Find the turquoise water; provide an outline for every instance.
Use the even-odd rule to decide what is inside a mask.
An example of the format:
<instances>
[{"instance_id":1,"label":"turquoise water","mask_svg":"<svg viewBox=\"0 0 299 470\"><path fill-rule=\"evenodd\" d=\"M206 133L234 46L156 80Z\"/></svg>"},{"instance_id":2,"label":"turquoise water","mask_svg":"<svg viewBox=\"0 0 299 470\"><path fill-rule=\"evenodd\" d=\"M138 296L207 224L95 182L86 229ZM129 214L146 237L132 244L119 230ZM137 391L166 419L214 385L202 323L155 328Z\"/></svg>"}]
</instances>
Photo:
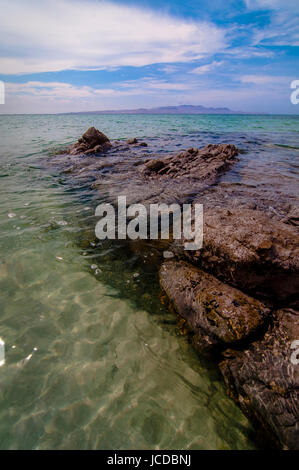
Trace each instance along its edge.
<instances>
[{"instance_id":1,"label":"turquoise water","mask_svg":"<svg viewBox=\"0 0 299 470\"><path fill-rule=\"evenodd\" d=\"M223 383L216 367L197 356L185 338L179 334L174 317L163 308L158 297L159 290L155 265L144 264L140 256L115 243L100 250L94 247L94 209L98 196L87 187L68 178L43 164L52 152L73 142L92 124L114 139L124 139L136 136L146 140L149 146L146 152L155 154L213 142L232 142L246 150L238 165L222 179L222 185L256 185L254 190L271 191L293 200L298 194L298 117L262 116L100 116L84 115L36 116L0 116L0 228L0 336L5 343L5 363L0 369L0 449L250 449L255 447L252 428L241 412L226 395Z\"/></svg>"}]
</instances>

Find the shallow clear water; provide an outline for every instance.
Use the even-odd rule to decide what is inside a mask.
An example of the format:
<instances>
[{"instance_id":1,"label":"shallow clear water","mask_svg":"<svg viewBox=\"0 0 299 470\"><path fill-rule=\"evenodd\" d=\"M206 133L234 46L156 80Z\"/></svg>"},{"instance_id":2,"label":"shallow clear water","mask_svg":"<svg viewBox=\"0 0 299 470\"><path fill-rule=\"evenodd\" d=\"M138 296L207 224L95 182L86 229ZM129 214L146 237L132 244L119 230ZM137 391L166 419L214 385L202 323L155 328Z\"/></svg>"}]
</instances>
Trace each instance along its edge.
<instances>
[{"instance_id":1,"label":"shallow clear water","mask_svg":"<svg viewBox=\"0 0 299 470\"><path fill-rule=\"evenodd\" d=\"M69 448L92 449L254 449L252 428L240 411L226 395L220 375L215 366L199 358L177 328L175 318L164 309L157 296L159 290L155 268L144 264L138 255L115 243L96 251L92 245L94 221L93 212L98 197L85 187L44 168L43 163L53 148L59 148L76 140L91 124L114 138L143 137L150 144L146 152L157 153L215 142L234 142L247 150L237 166L222 179L222 185L253 184L259 177L265 191L270 189L294 199L298 191L296 186L298 165L298 117L258 116L103 116L80 115L44 116L0 116L0 291L0 336L6 344L6 362L0 369L0 448L21 449Z\"/></svg>"}]
</instances>

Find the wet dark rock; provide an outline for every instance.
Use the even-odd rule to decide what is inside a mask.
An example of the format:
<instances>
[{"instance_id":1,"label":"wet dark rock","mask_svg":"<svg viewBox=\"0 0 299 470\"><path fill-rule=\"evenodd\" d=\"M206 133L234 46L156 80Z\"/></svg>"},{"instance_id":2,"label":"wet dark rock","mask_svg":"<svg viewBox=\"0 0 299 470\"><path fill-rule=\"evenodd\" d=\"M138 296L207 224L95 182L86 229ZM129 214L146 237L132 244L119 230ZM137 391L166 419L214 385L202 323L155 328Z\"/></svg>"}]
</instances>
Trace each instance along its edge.
<instances>
[{"instance_id":1,"label":"wet dark rock","mask_svg":"<svg viewBox=\"0 0 299 470\"><path fill-rule=\"evenodd\" d=\"M184 239L174 245L174 249L179 256L185 258L194 264L215 275L222 280L245 291L250 292L257 296L268 296L275 300L282 301L293 299L299 291L299 237L297 228L269 217L260 211L242 208L224 209L220 207L204 211L204 232L202 249L197 251L185 251L183 247Z\"/></svg>"},{"instance_id":2,"label":"wet dark rock","mask_svg":"<svg viewBox=\"0 0 299 470\"><path fill-rule=\"evenodd\" d=\"M237 161L237 150L234 146L226 145L210 145L201 150L195 149L170 156L161 158L145 158L141 152L139 146L132 146L130 152L125 153L120 147L117 151L113 148L108 154L120 155L121 161L116 161L115 157L113 171L105 177L105 188L101 179L93 187L102 191L109 191L109 199L113 202L117 202L118 193L126 194L128 204L139 203L146 205L157 203L176 203L180 204L190 202L197 195L215 183L219 177ZM182 160L182 153L188 155ZM136 167L136 159L140 159Z\"/></svg>"},{"instance_id":3,"label":"wet dark rock","mask_svg":"<svg viewBox=\"0 0 299 470\"><path fill-rule=\"evenodd\" d=\"M129 145L137 145L137 144L141 147L146 147L149 145L145 142L139 142L137 138L133 138L129 139L125 142Z\"/></svg>"},{"instance_id":4,"label":"wet dark rock","mask_svg":"<svg viewBox=\"0 0 299 470\"><path fill-rule=\"evenodd\" d=\"M74 144L69 148L67 153L71 155L77 155L82 154L86 155L99 153L104 151L111 147L111 144L107 136L98 130L92 127L86 131L78 141L78 142Z\"/></svg>"},{"instance_id":5,"label":"wet dark rock","mask_svg":"<svg viewBox=\"0 0 299 470\"><path fill-rule=\"evenodd\" d=\"M202 352L213 352L218 349L246 338L256 332L264 323L270 312L269 308L263 303L220 281L213 276L187 263L180 261L166 261L160 269L160 285L167 295L178 314L186 320L190 329L194 335L192 341L196 349Z\"/></svg>"},{"instance_id":6,"label":"wet dark rock","mask_svg":"<svg viewBox=\"0 0 299 470\"><path fill-rule=\"evenodd\" d=\"M86 149L86 144L80 139L79 143L74 144L69 151L69 155L52 156L50 164L59 166L65 172L92 184L92 188L96 189L105 194L109 202L116 203L119 194L126 194L128 204L141 203L148 205L152 203L176 203L180 204L192 201L194 197L217 182L217 178L230 168L237 160L237 151L234 146L222 145L216 145L208 146L201 150L193 149L188 151L185 163L180 174L179 165L175 171L175 161L180 162L182 152L164 158L145 158L141 145L129 145L122 142L113 142L113 146L107 141L104 145L104 149L100 159L95 155L95 148ZM147 171L155 175L158 170L173 165L173 170L167 174L152 177ZM104 171L100 160L105 158L107 164ZM188 174L188 165L194 169ZM106 153L106 144L110 151ZM96 149L101 152L102 146Z\"/></svg>"},{"instance_id":7,"label":"wet dark rock","mask_svg":"<svg viewBox=\"0 0 299 470\"><path fill-rule=\"evenodd\" d=\"M228 169L231 164L237 160L238 150L234 145L223 144L221 145L213 145L211 144L200 150L192 148L173 156L167 157L163 159L155 160L155 165L151 162L147 163L143 169L143 174L148 177L169 177L173 179L185 177L203 181L207 180L212 181L223 171Z\"/></svg>"},{"instance_id":8,"label":"wet dark rock","mask_svg":"<svg viewBox=\"0 0 299 470\"><path fill-rule=\"evenodd\" d=\"M266 435L270 438L274 445L284 449L299 449L299 365L291 362L292 353L296 357L296 353L292 346L292 342L299 339L299 312L292 309L284 309L276 312L274 316L274 321L263 339L255 342L245 351L234 351L230 350L225 353L226 358L220 363L220 368L225 380L229 394L240 406L245 414L258 426L262 435Z\"/></svg>"},{"instance_id":9,"label":"wet dark rock","mask_svg":"<svg viewBox=\"0 0 299 470\"><path fill-rule=\"evenodd\" d=\"M146 163L146 170L151 171L157 172L163 168L164 168L165 165L163 161L158 159L154 159Z\"/></svg>"}]
</instances>

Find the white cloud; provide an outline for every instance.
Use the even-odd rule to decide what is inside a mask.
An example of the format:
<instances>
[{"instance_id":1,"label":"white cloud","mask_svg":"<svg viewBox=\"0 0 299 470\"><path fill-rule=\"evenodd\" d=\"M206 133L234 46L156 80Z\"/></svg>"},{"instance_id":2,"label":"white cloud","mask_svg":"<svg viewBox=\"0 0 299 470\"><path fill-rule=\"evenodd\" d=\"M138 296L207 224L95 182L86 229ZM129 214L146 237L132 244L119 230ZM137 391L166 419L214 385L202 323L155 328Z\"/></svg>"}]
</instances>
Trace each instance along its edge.
<instances>
[{"instance_id":1,"label":"white cloud","mask_svg":"<svg viewBox=\"0 0 299 470\"><path fill-rule=\"evenodd\" d=\"M171 74L175 73L179 71L179 67L172 65L165 65L165 66L160 68L159 71L169 74Z\"/></svg>"},{"instance_id":2,"label":"white cloud","mask_svg":"<svg viewBox=\"0 0 299 470\"><path fill-rule=\"evenodd\" d=\"M182 82L170 82L165 80L161 80L145 77L145 78L134 80L125 81L118 84L121 88L132 89L140 89L144 91L157 90L179 91L186 90L190 89L190 83L186 83L186 81Z\"/></svg>"},{"instance_id":3,"label":"white cloud","mask_svg":"<svg viewBox=\"0 0 299 470\"><path fill-rule=\"evenodd\" d=\"M255 112L262 112L270 109L274 112L295 112L289 100L290 92L289 86L291 81L288 77L272 77L268 75L242 75L236 82L234 87L226 88L220 85L214 86L208 82L199 83L198 78L188 83L177 83L169 84L165 81L147 78L123 83L123 88L118 84L113 84L114 88L96 88L84 86L76 86L66 83L52 82L48 83L29 81L24 84L6 83L6 104L0 106L0 113L48 113L105 110L112 109L133 109L141 106L149 108L159 106L185 104L201 104L208 107L227 107L236 110ZM186 89L178 89L183 84Z\"/></svg>"},{"instance_id":4,"label":"white cloud","mask_svg":"<svg viewBox=\"0 0 299 470\"><path fill-rule=\"evenodd\" d=\"M254 47L248 46L244 46L242 47L235 47L228 50L227 50L225 54L229 56L238 56L239 59L258 58L271 58L275 56L274 52L266 48Z\"/></svg>"},{"instance_id":5,"label":"white cloud","mask_svg":"<svg viewBox=\"0 0 299 470\"><path fill-rule=\"evenodd\" d=\"M10 74L30 73L70 69L82 69L86 70L122 66L141 66L157 63L184 62L204 57L224 49L226 45L225 31L210 23L184 20L149 10L93 0L58 0L46 1L29 0L25 2L21 0L1 0L0 42L4 51L0 60L1 73Z\"/></svg>"},{"instance_id":6,"label":"white cloud","mask_svg":"<svg viewBox=\"0 0 299 470\"><path fill-rule=\"evenodd\" d=\"M273 16L271 25L269 27L262 29L258 29L254 32L253 43L256 44L261 44L266 46L270 45L281 46L289 45L290 46L299 46L299 39L298 18L287 18L285 15L281 14Z\"/></svg>"},{"instance_id":7,"label":"white cloud","mask_svg":"<svg viewBox=\"0 0 299 470\"><path fill-rule=\"evenodd\" d=\"M8 109L13 108L9 103L14 103L14 109L21 109L25 105L33 109L48 109L59 110L63 105L68 110L85 110L108 109L139 106L141 97L144 104L148 99L150 107L156 100L158 105L164 100L164 104L175 103L179 100L186 103L195 101L197 96L204 104L213 104L215 97L220 98L216 88L211 87L211 82L195 79L174 82L150 77L132 80L111 84L109 88L103 88L88 86L76 86L68 83L29 81L25 83L5 83ZM239 96L243 93L248 94L250 89L255 97L259 94L276 93L289 93L290 77L252 74L236 77L236 81L249 87L239 89L238 85L226 90L226 94L232 93ZM222 86L220 92L224 92ZM221 105L229 105L222 102Z\"/></svg>"},{"instance_id":8,"label":"white cloud","mask_svg":"<svg viewBox=\"0 0 299 470\"><path fill-rule=\"evenodd\" d=\"M96 89L86 86L82 86L78 87L67 83L55 82L46 82L31 81L19 84L17 83L6 83L6 93L14 96L21 95L37 96L44 99L51 99L67 101L69 100L91 98L96 95L107 95L115 93L113 89Z\"/></svg>"},{"instance_id":9,"label":"white cloud","mask_svg":"<svg viewBox=\"0 0 299 470\"><path fill-rule=\"evenodd\" d=\"M144 90L138 89L125 89L121 90L116 88L96 88L89 86L76 86L68 83L56 82L49 82L29 81L25 83L17 83L5 82L6 98L6 104L1 106L0 112L7 113L25 113L29 112L38 113L45 113L94 110L101 109L111 109L111 107L121 108L123 106L119 103L120 97L125 100L138 95L144 96Z\"/></svg>"},{"instance_id":10,"label":"white cloud","mask_svg":"<svg viewBox=\"0 0 299 470\"><path fill-rule=\"evenodd\" d=\"M6 94L6 104L1 106L0 113L44 113L115 109L129 109L139 107L141 98L143 105L149 107L169 104L169 98L173 102L177 102L178 97L182 94L187 93L193 88L185 83L170 83L165 80L160 80L149 78L135 80L112 84L110 88L96 88L89 86L75 86L69 83L51 82L28 81L24 83L5 82Z\"/></svg>"},{"instance_id":11,"label":"white cloud","mask_svg":"<svg viewBox=\"0 0 299 470\"><path fill-rule=\"evenodd\" d=\"M291 12L295 13L299 11L299 5L298 0L245 0L245 1L247 8L254 10L258 9L279 10L288 10Z\"/></svg>"},{"instance_id":12,"label":"white cloud","mask_svg":"<svg viewBox=\"0 0 299 470\"><path fill-rule=\"evenodd\" d=\"M260 75L244 75L239 78L239 80L243 83L253 84L255 85L262 86L264 85L269 86L284 85L288 86L289 85L291 80L289 77L283 76Z\"/></svg>"},{"instance_id":13,"label":"white cloud","mask_svg":"<svg viewBox=\"0 0 299 470\"><path fill-rule=\"evenodd\" d=\"M20 102L26 97L31 97L33 101L37 99L41 100L45 103L53 102L60 103L67 103L78 104L83 103L90 104L94 106L101 106L101 100L108 97L113 98L122 97L151 95L153 96L158 93L181 92L191 89L187 83L171 83L164 80L159 80L147 78L137 80L127 81L112 85L115 88L97 88L89 86L76 86L68 83L58 82L48 82L30 81L23 83L13 83L9 82L5 84L6 93L8 98L12 98Z\"/></svg>"},{"instance_id":14,"label":"white cloud","mask_svg":"<svg viewBox=\"0 0 299 470\"><path fill-rule=\"evenodd\" d=\"M245 0L247 8L250 10L270 10L270 24L265 26L266 27L253 30L254 35L253 42L254 45L261 44L266 46L270 45L281 46L291 45L290 46L299 46L298 16L299 12L299 4L298 0Z\"/></svg>"},{"instance_id":15,"label":"white cloud","mask_svg":"<svg viewBox=\"0 0 299 470\"><path fill-rule=\"evenodd\" d=\"M217 67L223 64L223 61L213 61L212 63L203 65L196 68L190 71L190 73L192 73L200 75L207 73L208 73Z\"/></svg>"}]
</instances>

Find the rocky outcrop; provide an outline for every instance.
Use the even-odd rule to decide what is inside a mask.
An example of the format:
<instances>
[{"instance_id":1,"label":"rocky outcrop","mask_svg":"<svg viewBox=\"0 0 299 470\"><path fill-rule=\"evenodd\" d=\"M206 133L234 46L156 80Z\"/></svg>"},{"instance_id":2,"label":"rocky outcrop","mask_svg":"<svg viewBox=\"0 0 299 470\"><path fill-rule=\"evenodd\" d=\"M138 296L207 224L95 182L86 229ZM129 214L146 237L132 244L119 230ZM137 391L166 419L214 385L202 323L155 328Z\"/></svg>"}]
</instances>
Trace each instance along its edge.
<instances>
[{"instance_id":1,"label":"rocky outcrop","mask_svg":"<svg viewBox=\"0 0 299 470\"><path fill-rule=\"evenodd\" d=\"M149 161L142 169L144 175L149 178L169 178L173 179L186 177L192 179L203 181L214 181L221 171L227 170L231 164L237 160L238 150L234 145L221 144L223 145L209 145L201 149L191 148L184 152L180 152L179 154L162 159L157 159Z\"/></svg>"},{"instance_id":2,"label":"rocky outcrop","mask_svg":"<svg viewBox=\"0 0 299 470\"><path fill-rule=\"evenodd\" d=\"M260 429L270 437L275 445L285 449L299 449L299 366L298 362L299 356L298 346L299 334L299 312L291 309L284 309L276 312L274 316L274 321L263 339L255 342L245 351L226 351L226 358L220 363L220 368L225 380L229 393L240 406L246 415L256 423ZM297 341L297 354L293 347L293 341Z\"/></svg>"},{"instance_id":3,"label":"rocky outcrop","mask_svg":"<svg viewBox=\"0 0 299 470\"><path fill-rule=\"evenodd\" d=\"M129 139L125 142L129 145L138 145L142 147L146 147L149 145L145 142L139 142L137 138L132 138L130 139Z\"/></svg>"},{"instance_id":4,"label":"rocky outcrop","mask_svg":"<svg viewBox=\"0 0 299 470\"><path fill-rule=\"evenodd\" d=\"M86 155L99 153L104 151L111 147L111 144L107 136L98 130L92 127L86 131L78 141L69 148L67 153L71 155L78 155L82 154Z\"/></svg>"},{"instance_id":5,"label":"rocky outcrop","mask_svg":"<svg viewBox=\"0 0 299 470\"><path fill-rule=\"evenodd\" d=\"M127 204L174 203L182 204L187 202L204 203L204 225L203 248L198 251L185 251L185 237L178 241L163 240L155 241L142 240L129 241L126 247L138 255L142 254L143 262L158 267L164 262L160 271L160 284L169 300L170 309L175 310L182 323L187 326L194 347L202 353L221 352L225 355L220 366L230 394L252 420L271 437L276 446L293 449L298 447L298 366L290 361L292 340L299 340L298 313L294 310L299 287L298 224L298 207L288 202L277 206L269 195L260 194L258 200L254 192L241 185L225 186L218 178L238 161L238 151L234 145L208 145L202 149L191 148L186 151L164 157L149 154L137 140L113 142L113 147L106 136L92 127L68 150L68 155L56 156L56 162L67 173L99 190L106 200L113 203L120 194L127 196ZM97 157L97 152L103 152L101 159ZM174 255L178 258L165 261ZM277 310L273 318L273 309Z\"/></svg>"},{"instance_id":6,"label":"rocky outcrop","mask_svg":"<svg viewBox=\"0 0 299 470\"><path fill-rule=\"evenodd\" d=\"M126 194L128 204L139 203L147 205L153 203L184 203L189 201L216 182L218 177L230 168L237 160L237 150L235 146L229 145L210 145L201 150L195 149L161 158L149 158L149 152L144 150L144 143L132 139L131 144L115 140L112 147L106 137L94 129L86 132L78 142L70 147L68 151L68 156L61 154L51 158L51 165L56 163L63 171L78 177L82 181L91 182L94 189L99 189L112 203L116 202L119 194ZM156 170L163 168L172 168L171 173L157 174ZM90 141L90 135L100 137L96 142L96 147L93 137ZM102 152L103 159L98 158L96 152Z\"/></svg>"},{"instance_id":7,"label":"rocky outcrop","mask_svg":"<svg viewBox=\"0 0 299 470\"><path fill-rule=\"evenodd\" d=\"M204 211L204 225L203 248L198 251L185 251L183 247L184 239L176 244L175 250L179 256L185 258L194 264L212 273L224 281L243 290L250 292L257 296L267 296L280 301L293 300L299 290L299 237L297 228L270 218L260 211L248 209L231 209L215 208Z\"/></svg>"},{"instance_id":8,"label":"rocky outcrop","mask_svg":"<svg viewBox=\"0 0 299 470\"><path fill-rule=\"evenodd\" d=\"M175 309L186 321L193 335L192 342L196 349L202 352L217 352L225 345L230 347L224 354L226 359L219 364L229 392L246 414L256 425L259 432L259 441L264 445L270 441L274 447L299 449L299 363L291 361L293 340L299 342L299 313L294 309L297 300L299 283L298 227L293 222L297 215L292 213L285 223L260 211L246 208L234 208L214 207L204 212L204 227L203 248L198 251L187 251L183 249L184 238L172 246L172 250L180 257L189 260L192 265L182 261L171 261L164 264L160 271L160 283ZM293 306L279 310L273 315L261 300L264 296L275 304ZM266 336L264 332L269 325ZM207 274L203 269L213 274Z\"/></svg>"},{"instance_id":9,"label":"rocky outcrop","mask_svg":"<svg viewBox=\"0 0 299 470\"><path fill-rule=\"evenodd\" d=\"M187 263L180 261L166 261L160 269L160 283L178 314L186 320L193 335L192 341L197 350L204 352L213 352L228 345L244 339L257 331L264 323L270 312L269 308L263 303L220 281L213 276Z\"/></svg>"},{"instance_id":10,"label":"rocky outcrop","mask_svg":"<svg viewBox=\"0 0 299 470\"><path fill-rule=\"evenodd\" d=\"M123 182L121 190L123 194L127 194L127 201L129 204L136 203L141 203L145 205L163 203L169 204L176 203L181 204L186 203L193 199L195 194L199 194L204 190L217 182L218 178L236 162L238 152L235 146L223 144L221 145L210 145L202 149L189 149L188 151L161 158L151 158L140 164L136 165L136 159L127 165L125 160L122 158L122 167L118 173L116 172L111 177L111 182L109 190L112 201L119 192L118 182L121 176ZM125 173L123 179L121 173ZM139 146L133 145L134 149ZM98 187L100 188L101 182Z\"/></svg>"}]
</instances>

